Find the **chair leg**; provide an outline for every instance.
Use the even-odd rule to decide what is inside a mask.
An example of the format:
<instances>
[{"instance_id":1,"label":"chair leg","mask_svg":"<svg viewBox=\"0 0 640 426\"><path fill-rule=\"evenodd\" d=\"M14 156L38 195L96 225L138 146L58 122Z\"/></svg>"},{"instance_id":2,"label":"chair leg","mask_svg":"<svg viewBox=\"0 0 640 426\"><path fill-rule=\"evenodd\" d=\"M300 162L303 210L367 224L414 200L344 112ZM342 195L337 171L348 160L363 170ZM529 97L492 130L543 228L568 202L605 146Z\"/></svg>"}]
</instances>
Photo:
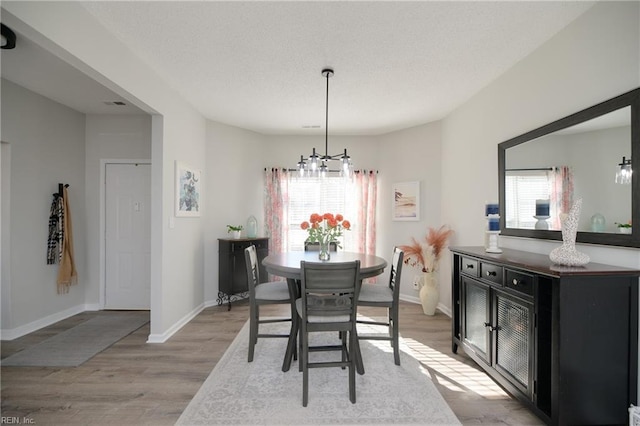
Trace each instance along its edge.
<instances>
[{"instance_id":1,"label":"chair leg","mask_svg":"<svg viewBox=\"0 0 640 426\"><path fill-rule=\"evenodd\" d=\"M303 320L302 318L298 317L299 324L298 329L299 330L298 337L298 345L299 351L298 349L299 357L299 372L303 372L303 365L304 353L303 344L304 340L302 335L303 333L301 323Z\"/></svg>"},{"instance_id":2,"label":"chair leg","mask_svg":"<svg viewBox=\"0 0 640 426\"><path fill-rule=\"evenodd\" d=\"M294 312L292 312L291 326L285 356L282 368L282 372L287 372L290 368L291 363L291 359L297 359L297 354L296 343L297 345L296 336L298 332L297 314Z\"/></svg>"},{"instance_id":3,"label":"chair leg","mask_svg":"<svg viewBox=\"0 0 640 426\"><path fill-rule=\"evenodd\" d=\"M399 342L398 313L397 306L391 309L391 319L390 324L392 328L392 343L394 355L394 361L396 365L400 366Z\"/></svg>"},{"instance_id":4,"label":"chair leg","mask_svg":"<svg viewBox=\"0 0 640 426\"><path fill-rule=\"evenodd\" d=\"M341 347L341 361L344 362L348 361L349 352L350 348L348 348L347 343L348 339L347 338L347 334L344 332L340 332L339 338ZM343 370L347 368L348 367L342 366L341 369Z\"/></svg>"},{"instance_id":5,"label":"chair leg","mask_svg":"<svg viewBox=\"0 0 640 426\"><path fill-rule=\"evenodd\" d=\"M353 329L349 334L349 362L349 397L351 402L354 403L356 402L356 360L355 353L353 350L357 345L357 336Z\"/></svg>"},{"instance_id":6,"label":"chair leg","mask_svg":"<svg viewBox=\"0 0 640 426\"><path fill-rule=\"evenodd\" d=\"M251 302L250 307L250 334L249 339L248 358L248 362L252 362L254 357L254 351L256 342L257 344L258 326L258 316L257 307L254 302Z\"/></svg>"},{"instance_id":7,"label":"chair leg","mask_svg":"<svg viewBox=\"0 0 640 426\"><path fill-rule=\"evenodd\" d=\"M365 374L364 366L361 355L358 336L356 330L349 333L354 334L355 338L355 342L350 349L352 354L355 359L356 370L358 374L363 375Z\"/></svg>"},{"instance_id":8,"label":"chair leg","mask_svg":"<svg viewBox=\"0 0 640 426\"><path fill-rule=\"evenodd\" d=\"M304 325L303 326L304 330L302 330L301 337L303 348L302 346L301 362L303 373L303 407L306 407L308 403L308 364L309 360L308 339L308 334Z\"/></svg>"}]
</instances>

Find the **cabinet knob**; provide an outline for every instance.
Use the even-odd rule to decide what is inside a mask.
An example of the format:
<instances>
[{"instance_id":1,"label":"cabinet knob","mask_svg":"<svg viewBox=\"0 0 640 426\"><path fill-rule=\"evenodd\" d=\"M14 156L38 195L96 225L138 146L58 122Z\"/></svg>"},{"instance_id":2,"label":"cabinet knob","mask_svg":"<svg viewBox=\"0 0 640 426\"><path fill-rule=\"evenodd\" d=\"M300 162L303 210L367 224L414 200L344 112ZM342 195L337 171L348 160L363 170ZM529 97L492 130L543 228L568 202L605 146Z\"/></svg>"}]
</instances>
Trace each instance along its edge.
<instances>
[{"instance_id":1,"label":"cabinet knob","mask_svg":"<svg viewBox=\"0 0 640 426\"><path fill-rule=\"evenodd\" d=\"M484 322L484 326L487 327L491 327L491 324L487 322Z\"/></svg>"},{"instance_id":2,"label":"cabinet knob","mask_svg":"<svg viewBox=\"0 0 640 426\"><path fill-rule=\"evenodd\" d=\"M486 271L486 276L490 277L491 276L496 276L496 272L494 271Z\"/></svg>"},{"instance_id":3,"label":"cabinet knob","mask_svg":"<svg viewBox=\"0 0 640 426\"><path fill-rule=\"evenodd\" d=\"M522 282L516 278L515 277L512 281L512 282L514 286L517 286Z\"/></svg>"},{"instance_id":4,"label":"cabinet knob","mask_svg":"<svg viewBox=\"0 0 640 426\"><path fill-rule=\"evenodd\" d=\"M467 264L466 267L468 269L472 269L474 268L474 264Z\"/></svg>"}]
</instances>

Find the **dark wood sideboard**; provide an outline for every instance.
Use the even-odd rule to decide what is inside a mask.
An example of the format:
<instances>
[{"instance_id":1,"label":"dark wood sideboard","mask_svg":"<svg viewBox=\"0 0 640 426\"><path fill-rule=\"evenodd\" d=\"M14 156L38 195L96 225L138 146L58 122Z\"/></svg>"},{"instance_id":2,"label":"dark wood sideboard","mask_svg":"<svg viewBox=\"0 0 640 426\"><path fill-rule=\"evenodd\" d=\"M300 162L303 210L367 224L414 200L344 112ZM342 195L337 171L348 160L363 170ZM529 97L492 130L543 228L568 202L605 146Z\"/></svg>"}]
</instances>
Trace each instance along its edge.
<instances>
[{"instance_id":1,"label":"dark wood sideboard","mask_svg":"<svg viewBox=\"0 0 640 426\"><path fill-rule=\"evenodd\" d=\"M483 247L452 247L453 258L452 279L452 347L454 354L459 346L499 384L526 405L548 425L586 425L627 424L629 404L637 405L638 361L638 270L593 263L580 267L554 266L548 256L504 248L501 254L486 253Z\"/></svg>"},{"instance_id":2,"label":"dark wood sideboard","mask_svg":"<svg viewBox=\"0 0 640 426\"><path fill-rule=\"evenodd\" d=\"M219 243L219 289L217 302L221 305L226 299L230 311L232 301L247 297L248 293L248 284L244 249L255 244L259 268L261 283L268 280L267 272L262 264L262 260L268 255L269 249L269 238L243 238L241 239L218 239Z\"/></svg>"}]
</instances>

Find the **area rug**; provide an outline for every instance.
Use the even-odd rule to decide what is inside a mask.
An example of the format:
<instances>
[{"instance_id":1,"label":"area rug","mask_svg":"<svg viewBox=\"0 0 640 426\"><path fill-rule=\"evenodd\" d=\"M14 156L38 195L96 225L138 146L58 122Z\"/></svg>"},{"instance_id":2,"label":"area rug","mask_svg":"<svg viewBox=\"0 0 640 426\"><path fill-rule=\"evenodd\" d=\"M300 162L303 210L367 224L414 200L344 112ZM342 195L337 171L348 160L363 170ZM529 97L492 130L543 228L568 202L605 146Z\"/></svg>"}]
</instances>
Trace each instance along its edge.
<instances>
[{"instance_id":1,"label":"area rug","mask_svg":"<svg viewBox=\"0 0 640 426\"><path fill-rule=\"evenodd\" d=\"M459 425L460 423L417 361L404 350L401 354L401 366L395 366L389 341L361 341L361 347L365 373L356 377L356 404L350 403L348 393L348 370L337 368L322 368L309 370L309 400L307 408L302 406L302 374L298 370L298 362L294 361L289 372L282 372L281 367L286 347L286 339L258 339L253 362L247 363L248 327L247 322L176 423L180 425L350 425L376 424L413 425ZM337 333L318 333L312 344L337 341ZM261 326L261 332L266 333L286 331L288 325L275 323ZM311 354L313 360L339 356L339 352L319 352Z\"/></svg>"},{"instance_id":2,"label":"area rug","mask_svg":"<svg viewBox=\"0 0 640 426\"><path fill-rule=\"evenodd\" d=\"M82 364L97 354L149 322L149 311L135 311L133 312L113 312L103 313L80 324L12 355L0 361L1 366L34 366L57 367L74 367Z\"/></svg>"}]
</instances>

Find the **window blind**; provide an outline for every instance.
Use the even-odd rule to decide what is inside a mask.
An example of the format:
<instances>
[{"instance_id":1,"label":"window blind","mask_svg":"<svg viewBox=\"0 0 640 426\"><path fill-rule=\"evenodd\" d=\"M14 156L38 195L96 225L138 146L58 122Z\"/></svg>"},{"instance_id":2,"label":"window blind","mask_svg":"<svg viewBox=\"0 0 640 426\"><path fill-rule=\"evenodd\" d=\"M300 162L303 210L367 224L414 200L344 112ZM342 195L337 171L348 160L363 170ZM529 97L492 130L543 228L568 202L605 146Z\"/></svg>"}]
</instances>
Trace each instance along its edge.
<instances>
[{"instance_id":1,"label":"window blind","mask_svg":"<svg viewBox=\"0 0 640 426\"><path fill-rule=\"evenodd\" d=\"M549 199L551 192L551 181L550 172L545 170L528 170L524 171L507 171L505 177L505 193L506 213L505 222L507 227L534 229L537 220L534 218L536 199Z\"/></svg>"},{"instance_id":2,"label":"window blind","mask_svg":"<svg viewBox=\"0 0 640 426\"><path fill-rule=\"evenodd\" d=\"M309 221L309 217L313 213L321 214L325 213L342 214L355 228L356 206L355 188L352 180L337 176L330 176L323 178L299 177L291 177L289 183L289 241L291 250L304 250L304 242L308 235L307 231L301 229L300 224L304 221ZM348 231L343 233L341 239L342 250L349 251L355 251L355 232Z\"/></svg>"}]
</instances>

